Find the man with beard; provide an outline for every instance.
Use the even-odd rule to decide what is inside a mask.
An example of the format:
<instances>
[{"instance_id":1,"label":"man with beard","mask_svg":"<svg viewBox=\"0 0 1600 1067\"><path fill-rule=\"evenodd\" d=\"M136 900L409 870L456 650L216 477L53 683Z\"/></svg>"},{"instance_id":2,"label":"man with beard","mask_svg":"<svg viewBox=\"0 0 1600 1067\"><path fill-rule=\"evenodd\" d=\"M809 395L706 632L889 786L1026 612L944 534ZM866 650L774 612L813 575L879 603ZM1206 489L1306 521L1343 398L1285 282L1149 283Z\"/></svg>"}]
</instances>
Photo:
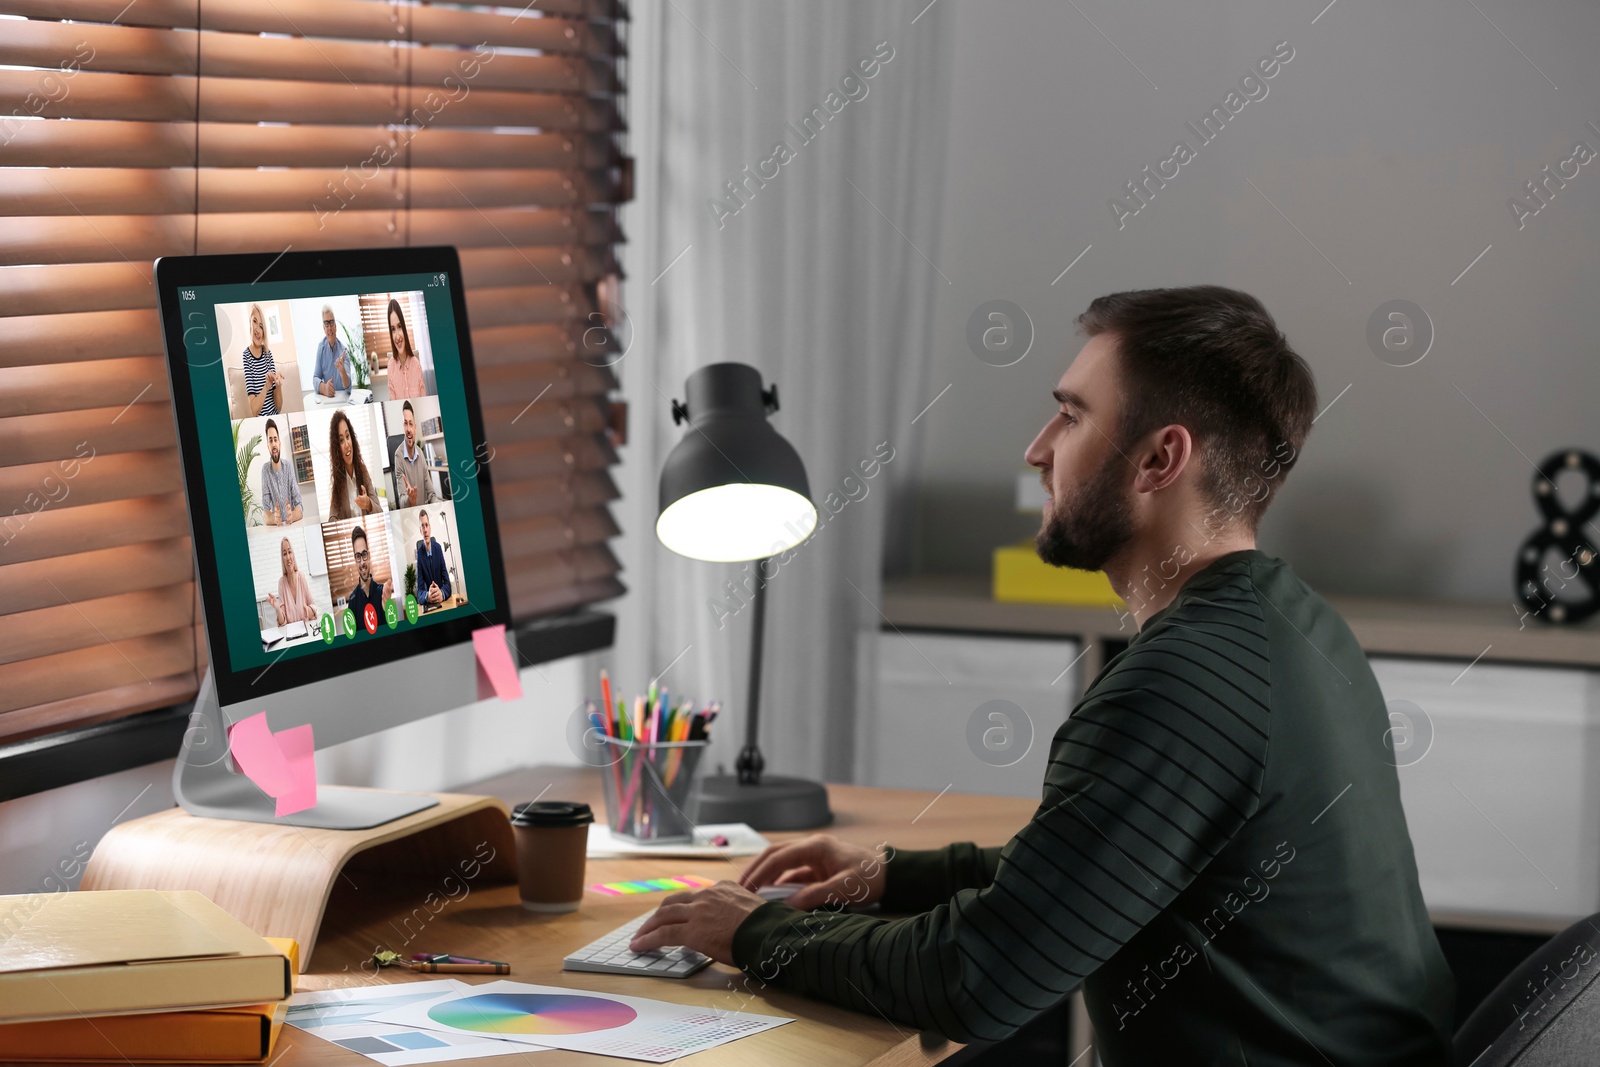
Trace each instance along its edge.
<instances>
[{"instance_id":1,"label":"man with beard","mask_svg":"<svg viewBox=\"0 0 1600 1067\"><path fill-rule=\"evenodd\" d=\"M402 411L403 441L396 446L392 459L398 507L404 508L428 504L437 499L428 465L428 455L418 444L416 415L411 400L403 401Z\"/></svg>"},{"instance_id":2,"label":"man with beard","mask_svg":"<svg viewBox=\"0 0 1600 1067\"><path fill-rule=\"evenodd\" d=\"M375 632L378 623L384 616L384 604L387 598L385 584L373 577L371 555L365 530L358 526L351 532L352 554L358 568L357 580L347 599L347 606L354 614L359 625L365 626L369 633Z\"/></svg>"},{"instance_id":3,"label":"man with beard","mask_svg":"<svg viewBox=\"0 0 1600 1067\"><path fill-rule=\"evenodd\" d=\"M999 1041L1082 985L1101 1061L1110 1067L1153 1064L1442 1066L1447 1063L1454 986L1424 907L1400 798L1385 702L1362 651L1343 620L1285 564L1254 547L1259 520L1299 453L1317 410L1313 376L1256 298L1217 286L1119 293L1095 299L1078 321L1088 340L1051 392L1057 408L1025 453L1049 492L1036 548L1049 564L1107 572L1138 629L1054 732L1040 804L1029 823L1001 848L961 843L930 851L875 850L822 834L770 847L733 882L666 898L632 941L636 951L681 944L743 969L752 990L770 982L969 1043ZM751 890L779 882L807 883L784 902L765 902ZM838 910L876 901L897 920Z\"/></svg>"},{"instance_id":4,"label":"man with beard","mask_svg":"<svg viewBox=\"0 0 1600 1067\"><path fill-rule=\"evenodd\" d=\"M274 420L269 418L265 425L265 435L269 450L269 459L261 469L261 497L265 524L270 525L286 525L301 521L302 515L302 500L292 463L282 463L280 434Z\"/></svg>"}]
</instances>

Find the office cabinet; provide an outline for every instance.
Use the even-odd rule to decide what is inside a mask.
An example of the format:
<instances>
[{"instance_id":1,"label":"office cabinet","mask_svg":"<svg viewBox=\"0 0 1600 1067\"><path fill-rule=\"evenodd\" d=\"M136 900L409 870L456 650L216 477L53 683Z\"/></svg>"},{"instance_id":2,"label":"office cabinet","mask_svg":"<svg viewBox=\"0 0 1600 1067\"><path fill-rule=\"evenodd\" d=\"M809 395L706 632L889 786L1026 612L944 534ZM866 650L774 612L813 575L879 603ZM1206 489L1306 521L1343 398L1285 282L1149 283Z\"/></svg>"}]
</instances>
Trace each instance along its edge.
<instances>
[{"instance_id":1,"label":"office cabinet","mask_svg":"<svg viewBox=\"0 0 1600 1067\"><path fill-rule=\"evenodd\" d=\"M1399 767L1402 801L1416 856L1424 898L1433 912L1501 913L1568 920L1600 910L1600 673L1583 669L1479 663L1471 666L1456 662L1369 657L1391 710L1391 727L1400 743Z\"/></svg>"},{"instance_id":2,"label":"office cabinet","mask_svg":"<svg viewBox=\"0 0 1600 1067\"><path fill-rule=\"evenodd\" d=\"M1082 646L1071 640L964 635L894 630L862 634L862 642L876 642L876 669L863 688L863 785L1030 797L1040 796L1051 736L1067 716L1081 685L1073 664ZM874 663L871 648L863 647L861 663Z\"/></svg>"}]
</instances>

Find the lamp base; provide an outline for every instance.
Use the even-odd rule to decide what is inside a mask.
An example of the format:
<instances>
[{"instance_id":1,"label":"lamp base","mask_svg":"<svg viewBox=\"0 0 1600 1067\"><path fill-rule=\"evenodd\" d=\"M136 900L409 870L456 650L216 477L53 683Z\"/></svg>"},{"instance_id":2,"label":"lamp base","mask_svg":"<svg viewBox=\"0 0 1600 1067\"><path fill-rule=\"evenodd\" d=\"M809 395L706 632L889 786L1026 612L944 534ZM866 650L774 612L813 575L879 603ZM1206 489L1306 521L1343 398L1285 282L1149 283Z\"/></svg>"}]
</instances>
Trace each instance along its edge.
<instances>
[{"instance_id":1,"label":"lamp base","mask_svg":"<svg viewBox=\"0 0 1600 1067\"><path fill-rule=\"evenodd\" d=\"M830 825L833 820L825 786L805 779L764 774L757 785L741 784L735 775L707 776L700 781L697 792L698 803L697 822L705 824L728 823L745 823L758 831L783 831L813 829Z\"/></svg>"}]
</instances>

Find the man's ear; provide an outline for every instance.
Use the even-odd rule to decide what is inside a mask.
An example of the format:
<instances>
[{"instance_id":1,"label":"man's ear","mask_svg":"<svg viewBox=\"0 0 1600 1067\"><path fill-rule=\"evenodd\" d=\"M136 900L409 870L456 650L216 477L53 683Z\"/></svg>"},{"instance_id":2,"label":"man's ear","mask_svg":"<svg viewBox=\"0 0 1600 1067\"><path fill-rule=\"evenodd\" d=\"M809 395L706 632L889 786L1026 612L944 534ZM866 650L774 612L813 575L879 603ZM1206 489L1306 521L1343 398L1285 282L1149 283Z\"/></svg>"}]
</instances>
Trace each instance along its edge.
<instances>
[{"instance_id":1,"label":"man's ear","mask_svg":"<svg viewBox=\"0 0 1600 1067\"><path fill-rule=\"evenodd\" d=\"M1156 431L1150 436L1138 457L1139 476L1135 484L1135 491L1152 492L1171 486L1187 468L1193 456L1193 440L1187 428L1178 424L1171 424Z\"/></svg>"}]
</instances>

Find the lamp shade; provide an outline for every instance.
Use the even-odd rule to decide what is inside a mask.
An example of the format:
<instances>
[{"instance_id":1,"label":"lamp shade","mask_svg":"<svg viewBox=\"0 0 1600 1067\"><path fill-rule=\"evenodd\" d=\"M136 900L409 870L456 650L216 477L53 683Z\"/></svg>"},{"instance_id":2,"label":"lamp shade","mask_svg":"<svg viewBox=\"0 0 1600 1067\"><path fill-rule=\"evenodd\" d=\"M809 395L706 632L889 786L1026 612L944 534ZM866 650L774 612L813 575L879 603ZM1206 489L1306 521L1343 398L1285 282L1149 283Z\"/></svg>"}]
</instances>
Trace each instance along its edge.
<instances>
[{"instance_id":1,"label":"lamp shade","mask_svg":"<svg viewBox=\"0 0 1600 1067\"><path fill-rule=\"evenodd\" d=\"M707 561L744 561L778 554L803 541L815 528L818 516L811 500L805 468L795 448L768 423L768 411L777 409L776 388L763 391L759 371L739 363L715 363L695 370L686 381L686 404L673 403L674 421L688 421L689 428L662 467L656 532L661 543L683 555Z\"/></svg>"}]
</instances>

